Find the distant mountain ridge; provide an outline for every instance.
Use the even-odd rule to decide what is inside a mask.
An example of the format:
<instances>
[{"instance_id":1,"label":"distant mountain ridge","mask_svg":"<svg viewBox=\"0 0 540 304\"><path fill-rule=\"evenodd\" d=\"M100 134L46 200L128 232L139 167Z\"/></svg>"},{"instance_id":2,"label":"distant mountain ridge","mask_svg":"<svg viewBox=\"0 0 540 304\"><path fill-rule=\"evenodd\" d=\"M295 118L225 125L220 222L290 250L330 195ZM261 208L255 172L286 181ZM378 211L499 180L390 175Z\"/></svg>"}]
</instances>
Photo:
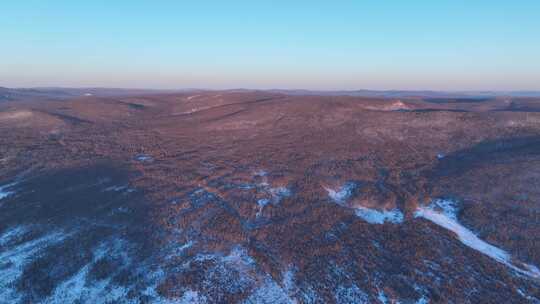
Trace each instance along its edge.
<instances>
[{"instance_id":1,"label":"distant mountain ridge","mask_svg":"<svg viewBox=\"0 0 540 304\"><path fill-rule=\"evenodd\" d=\"M540 91L445 91L423 90L333 90L329 91L309 90L284 90L277 89L269 91L291 95L309 95L332 96L344 96L367 97L398 98L414 97L423 98L487 98L499 96L520 97L540 97Z\"/></svg>"},{"instance_id":2,"label":"distant mountain ridge","mask_svg":"<svg viewBox=\"0 0 540 304\"><path fill-rule=\"evenodd\" d=\"M55 99L65 99L86 96L110 97L159 94L200 91L198 92L211 91L242 92L254 92L258 91L276 93L295 96L343 96L366 97L389 98L431 98L436 99L440 98L453 99L476 99L491 98L500 96L515 97L540 97L540 91L444 91L422 90L325 90L285 89L271 89L267 90L247 89L216 90L208 89L185 89L171 90L149 89L102 88L73 88L51 87L21 88L14 88L0 87L0 101L40 100Z\"/></svg>"},{"instance_id":3,"label":"distant mountain ridge","mask_svg":"<svg viewBox=\"0 0 540 304\"><path fill-rule=\"evenodd\" d=\"M0 87L0 101L38 100L55 99L65 99L86 96L113 97L116 96L144 95L162 93L179 92L172 90L162 90L140 89L105 88L63 88L51 87L29 88L12 88Z\"/></svg>"}]
</instances>

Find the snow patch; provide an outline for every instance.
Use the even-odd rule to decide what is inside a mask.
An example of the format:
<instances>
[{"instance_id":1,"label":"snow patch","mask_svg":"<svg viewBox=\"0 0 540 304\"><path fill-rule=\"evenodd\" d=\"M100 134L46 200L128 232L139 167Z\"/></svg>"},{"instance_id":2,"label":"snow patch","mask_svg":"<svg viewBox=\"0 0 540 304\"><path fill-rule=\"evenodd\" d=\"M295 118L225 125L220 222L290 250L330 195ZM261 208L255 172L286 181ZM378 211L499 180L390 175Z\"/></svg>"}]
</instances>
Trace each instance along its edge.
<instances>
[{"instance_id":1,"label":"snow patch","mask_svg":"<svg viewBox=\"0 0 540 304\"><path fill-rule=\"evenodd\" d=\"M400 100L398 100L387 106L383 107L384 110L392 111L405 110L410 110L410 107Z\"/></svg>"},{"instance_id":2,"label":"snow patch","mask_svg":"<svg viewBox=\"0 0 540 304\"><path fill-rule=\"evenodd\" d=\"M8 184L0 186L0 200L5 198L15 193L14 191L8 191L9 188L11 188L17 184L15 183L12 183Z\"/></svg>"},{"instance_id":3,"label":"snow patch","mask_svg":"<svg viewBox=\"0 0 540 304\"><path fill-rule=\"evenodd\" d=\"M187 243L177 248L179 249L176 250L180 251L183 251L193 246L194 242L192 241L188 241Z\"/></svg>"},{"instance_id":4,"label":"snow patch","mask_svg":"<svg viewBox=\"0 0 540 304\"><path fill-rule=\"evenodd\" d=\"M518 294L528 300L532 303L540 303L540 300L537 298L533 297L529 295L528 295L520 289L518 288L517 290Z\"/></svg>"},{"instance_id":5,"label":"snow patch","mask_svg":"<svg viewBox=\"0 0 540 304\"><path fill-rule=\"evenodd\" d=\"M292 194L291 190L286 187L271 187L267 177L268 173L267 171L261 169L253 172L253 176L261 178L260 182L253 186L250 184L244 184L239 187L243 190L248 190L254 188L259 192L263 193L265 197L257 200L258 210L256 216L258 217L262 215L262 212L265 206L271 203L275 205L280 203L282 199L291 196Z\"/></svg>"},{"instance_id":6,"label":"snow patch","mask_svg":"<svg viewBox=\"0 0 540 304\"><path fill-rule=\"evenodd\" d=\"M257 202L259 209L256 215L258 217L262 215L262 212L265 206L270 203L270 200L268 199L259 199Z\"/></svg>"},{"instance_id":7,"label":"snow patch","mask_svg":"<svg viewBox=\"0 0 540 304\"><path fill-rule=\"evenodd\" d=\"M424 296L422 296L414 303L419 304L429 304L429 300Z\"/></svg>"},{"instance_id":8,"label":"snow patch","mask_svg":"<svg viewBox=\"0 0 540 304\"><path fill-rule=\"evenodd\" d=\"M533 265L521 263L519 267L512 263L512 259L509 253L478 238L475 233L460 224L457 220L456 214L457 210L455 202L448 200L434 200L432 205L428 206L419 207L415 213L415 217L418 217L426 219L437 225L455 233L459 240L465 245L484 254L498 262L503 264L521 274L536 278L540 278L540 270Z\"/></svg>"},{"instance_id":9,"label":"snow patch","mask_svg":"<svg viewBox=\"0 0 540 304\"><path fill-rule=\"evenodd\" d=\"M285 290L290 293L291 292L293 291L295 287L294 278L294 274L293 270L289 269L283 275L283 277L282 284Z\"/></svg>"},{"instance_id":10,"label":"snow patch","mask_svg":"<svg viewBox=\"0 0 540 304\"><path fill-rule=\"evenodd\" d=\"M255 288L254 292L242 303L249 304L295 304L296 302L287 295L287 294L275 281L268 277L266 277L262 285Z\"/></svg>"},{"instance_id":11,"label":"snow patch","mask_svg":"<svg viewBox=\"0 0 540 304\"><path fill-rule=\"evenodd\" d=\"M22 226L11 227L13 228L8 229L2 234L0 236L0 247L7 247L9 244L14 242L21 238L27 233L31 230L29 226L24 226L20 225Z\"/></svg>"},{"instance_id":12,"label":"snow patch","mask_svg":"<svg viewBox=\"0 0 540 304\"><path fill-rule=\"evenodd\" d=\"M265 206L271 203L275 205L279 204L283 198L289 197L291 195L291 191L288 188L284 187L271 188L267 187L268 186L264 184L260 184L263 186L263 191L267 193L270 197L271 198L263 198L258 200L257 203L258 207L259 207L258 211L256 215L257 217L261 215L263 210Z\"/></svg>"},{"instance_id":13,"label":"snow patch","mask_svg":"<svg viewBox=\"0 0 540 304\"><path fill-rule=\"evenodd\" d=\"M94 282L88 285L88 278L91 270L97 262L104 258L112 258L121 262L120 269L131 265L132 261L127 252L126 242L121 239L114 239L103 243L94 248L93 253L93 259L81 268L78 272L55 287L51 296L44 302L53 304L60 303L128 303L133 302L126 299L129 291L127 287L117 285L112 282L112 278L116 272L107 277Z\"/></svg>"},{"instance_id":14,"label":"snow patch","mask_svg":"<svg viewBox=\"0 0 540 304\"><path fill-rule=\"evenodd\" d=\"M324 187L324 188L327 192L329 197L336 203L342 205L350 198L351 198L357 186L357 184L353 182L348 182L337 190L332 188Z\"/></svg>"},{"instance_id":15,"label":"snow patch","mask_svg":"<svg viewBox=\"0 0 540 304\"><path fill-rule=\"evenodd\" d=\"M291 191L288 188L284 187L278 187L274 188L270 188L269 191L275 203L279 203L280 202L282 198L288 197L291 195Z\"/></svg>"},{"instance_id":16,"label":"snow patch","mask_svg":"<svg viewBox=\"0 0 540 304\"><path fill-rule=\"evenodd\" d=\"M421 294L420 298L414 303L417 304L429 304L430 301L429 300L426 295L426 291L425 288L419 286L415 284L414 289Z\"/></svg>"},{"instance_id":17,"label":"snow patch","mask_svg":"<svg viewBox=\"0 0 540 304\"><path fill-rule=\"evenodd\" d=\"M15 227L0 235L0 243L3 249L0 253L0 299L14 303L19 301L21 296L16 289L15 283L22 275L27 264L32 262L42 251L48 247L63 241L67 236L62 232L53 232L30 241L13 246L9 246L15 239L20 238L31 230L27 227Z\"/></svg>"},{"instance_id":18,"label":"snow patch","mask_svg":"<svg viewBox=\"0 0 540 304\"><path fill-rule=\"evenodd\" d=\"M146 297L148 303L206 303L206 298L195 291L187 290L181 298L167 299L158 294L157 287L167 276L169 269L163 270L160 265L155 265L153 260L135 260L131 253L133 248L131 242L119 237L113 237L97 244L92 249L92 258L72 275L64 280L55 284L52 294L39 302L46 304L75 303L139 303L141 295ZM60 244L72 235L59 231L32 237L38 231L51 230L35 226L17 226L0 232L0 302L13 303L18 303L22 301L25 293L17 289L17 281L21 279L27 267L53 246ZM254 263L243 249L239 248L231 251L229 255L220 257L217 261L221 264L234 265L227 268L221 268L216 271L226 271L232 267L243 270L243 266L251 268L250 263ZM168 257L177 256L195 243L190 241L183 244L176 244L165 249L162 253L168 266ZM101 266L103 261L113 261L114 267L108 269L105 277L96 278L93 272ZM136 277L136 281L118 283L115 279L120 272L127 272Z\"/></svg>"},{"instance_id":19,"label":"snow patch","mask_svg":"<svg viewBox=\"0 0 540 304\"><path fill-rule=\"evenodd\" d=\"M378 293L377 298L382 304L386 304L388 303L388 299L383 290L379 290Z\"/></svg>"},{"instance_id":20,"label":"snow patch","mask_svg":"<svg viewBox=\"0 0 540 304\"><path fill-rule=\"evenodd\" d=\"M255 188L255 186L251 184L247 183L242 183L244 184L241 184L237 187L241 190L251 190Z\"/></svg>"},{"instance_id":21,"label":"snow patch","mask_svg":"<svg viewBox=\"0 0 540 304\"><path fill-rule=\"evenodd\" d=\"M353 303L358 304L365 303L369 303L369 299L368 295L354 284L348 287L340 286L336 289L335 297L336 303L341 304L346 304Z\"/></svg>"},{"instance_id":22,"label":"snow patch","mask_svg":"<svg viewBox=\"0 0 540 304\"><path fill-rule=\"evenodd\" d=\"M263 275L262 284L256 287L252 293L243 303L248 304L266 303L271 304L275 303L280 304L295 304L299 302L291 296L295 292L296 288L294 284L294 271L290 269L283 273L283 278L281 284L277 283L272 277L266 274Z\"/></svg>"},{"instance_id":23,"label":"snow patch","mask_svg":"<svg viewBox=\"0 0 540 304\"><path fill-rule=\"evenodd\" d=\"M191 290L187 290L179 300L180 301L176 301L173 303L184 304L199 304L206 303L207 301L206 297L202 296L196 291Z\"/></svg>"},{"instance_id":24,"label":"snow patch","mask_svg":"<svg viewBox=\"0 0 540 304\"><path fill-rule=\"evenodd\" d=\"M208 303L207 299L204 295L200 295L198 291L196 291L189 289L185 290L181 298L173 298L171 299L160 297L157 293L154 288L152 288L147 290L143 291L143 294L155 299L147 303L164 304L203 304ZM140 301L132 301L135 303L140 303ZM118 302L113 302L116 303Z\"/></svg>"},{"instance_id":25,"label":"snow patch","mask_svg":"<svg viewBox=\"0 0 540 304\"><path fill-rule=\"evenodd\" d=\"M135 156L135 160L142 162L150 162L154 160L153 157L150 156L145 154L137 154L139 155Z\"/></svg>"},{"instance_id":26,"label":"snow patch","mask_svg":"<svg viewBox=\"0 0 540 304\"><path fill-rule=\"evenodd\" d=\"M88 302L115 303L120 302L126 298L128 293L127 289L123 287L111 284L109 278L99 281L89 286L87 283L87 278L93 263L89 263L82 268L76 274L56 287L53 293L45 303L76 303L88 301Z\"/></svg>"},{"instance_id":27,"label":"snow patch","mask_svg":"<svg viewBox=\"0 0 540 304\"><path fill-rule=\"evenodd\" d=\"M260 169L261 170L258 170L253 173L255 177L256 176L263 177L268 175L268 172L264 170Z\"/></svg>"},{"instance_id":28,"label":"snow patch","mask_svg":"<svg viewBox=\"0 0 540 304\"><path fill-rule=\"evenodd\" d=\"M214 298L226 294L235 294L243 292L249 292L258 287L266 276L258 271L255 260L251 257L243 247L238 246L232 249L229 254L223 255L219 253L199 254L189 261L182 265L182 271L201 271L203 272L197 282L196 290L204 290L210 296ZM201 264L205 264L204 269L201 269Z\"/></svg>"},{"instance_id":29,"label":"snow patch","mask_svg":"<svg viewBox=\"0 0 540 304\"><path fill-rule=\"evenodd\" d=\"M124 186L111 186L104 189L104 191L108 192L111 191L117 192L121 192L125 190L129 192L132 192L131 189L129 189L127 185L122 185Z\"/></svg>"},{"instance_id":30,"label":"snow patch","mask_svg":"<svg viewBox=\"0 0 540 304\"><path fill-rule=\"evenodd\" d=\"M441 213L450 218L457 221L457 214L459 210L457 203L452 200L448 199L436 199L431 202L430 208Z\"/></svg>"},{"instance_id":31,"label":"snow patch","mask_svg":"<svg viewBox=\"0 0 540 304\"><path fill-rule=\"evenodd\" d=\"M371 224L383 224L386 222L397 224L402 223L404 219L403 213L397 209L388 210L388 211L384 210L380 210L368 208L360 206L361 207L355 207L355 214L363 219L367 222Z\"/></svg>"},{"instance_id":32,"label":"snow patch","mask_svg":"<svg viewBox=\"0 0 540 304\"><path fill-rule=\"evenodd\" d=\"M324 187L332 201L341 206L356 210L355 214L367 222L373 224L383 224L386 222L397 224L402 223L404 219L404 215L399 209L385 210L381 210L359 206L350 206L346 203L353 195L358 185L354 182L348 182L338 189L335 189Z\"/></svg>"}]
</instances>

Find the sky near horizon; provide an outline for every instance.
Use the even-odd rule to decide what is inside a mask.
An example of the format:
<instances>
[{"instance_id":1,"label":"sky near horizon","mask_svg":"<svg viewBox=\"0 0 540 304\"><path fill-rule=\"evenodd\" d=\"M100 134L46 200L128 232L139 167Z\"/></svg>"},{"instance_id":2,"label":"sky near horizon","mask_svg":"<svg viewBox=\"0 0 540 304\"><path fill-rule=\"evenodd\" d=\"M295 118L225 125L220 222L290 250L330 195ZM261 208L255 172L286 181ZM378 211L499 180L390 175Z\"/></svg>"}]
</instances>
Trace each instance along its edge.
<instances>
[{"instance_id":1,"label":"sky near horizon","mask_svg":"<svg viewBox=\"0 0 540 304\"><path fill-rule=\"evenodd\" d=\"M24 0L3 2L0 8L0 86L17 87L52 86L150 88L180 89L185 88L267 88L332 90L336 89L526 90L540 90L540 1L534 0L485 0L339 1L113 1Z\"/></svg>"}]
</instances>

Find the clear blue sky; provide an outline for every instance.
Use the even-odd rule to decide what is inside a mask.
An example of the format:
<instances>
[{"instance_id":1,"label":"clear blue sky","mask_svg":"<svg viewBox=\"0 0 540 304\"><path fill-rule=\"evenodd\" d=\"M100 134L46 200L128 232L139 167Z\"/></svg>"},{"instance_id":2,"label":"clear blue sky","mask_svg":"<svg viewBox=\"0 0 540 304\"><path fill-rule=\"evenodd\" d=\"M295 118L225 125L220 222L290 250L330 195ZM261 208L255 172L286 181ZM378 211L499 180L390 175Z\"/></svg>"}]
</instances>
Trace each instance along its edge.
<instances>
[{"instance_id":1,"label":"clear blue sky","mask_svg":"<svg viewBox=\"0 0 540 304\"><path fill-rule=\"evenodd\" d=\"M540 90L540 0L500 0L351 1L111 1L39 1L3 1L0 7L0 86L88 86L166 88L238 88L376 89L513 90Z\"/></svg>"}]
</instances>

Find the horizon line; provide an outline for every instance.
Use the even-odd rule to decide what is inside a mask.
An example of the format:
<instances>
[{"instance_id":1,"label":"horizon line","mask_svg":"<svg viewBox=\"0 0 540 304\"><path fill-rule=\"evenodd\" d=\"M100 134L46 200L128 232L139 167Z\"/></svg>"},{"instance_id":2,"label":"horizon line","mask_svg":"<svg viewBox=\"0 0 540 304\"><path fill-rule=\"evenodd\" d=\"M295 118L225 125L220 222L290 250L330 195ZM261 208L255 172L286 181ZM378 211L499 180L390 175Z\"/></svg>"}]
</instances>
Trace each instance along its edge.
<instances>
[{"instance_id":1,"label":"horizon line","mask_svg":"<svg viewBox=\"0 0 540 304\"><path fill-rule=\"evenodd\" d=\"M292 92L296 91L329 93L334 92L418 92L449 93L540 93L540 89L517 89L511 90L489 89L458 89L454 90L442 89L371 89L367 88L349 89L318 89L296 88L281 88L277 87L269 88L247 88L243 87L219 88L190 87L184 88L162 88L140 87L126 87L104 86L4 86L0 85L0 88L9 89L71 89L90 90L95 89L124 90L166 91L250 91L275 91Z\"/></svg>"}]
</instances>

